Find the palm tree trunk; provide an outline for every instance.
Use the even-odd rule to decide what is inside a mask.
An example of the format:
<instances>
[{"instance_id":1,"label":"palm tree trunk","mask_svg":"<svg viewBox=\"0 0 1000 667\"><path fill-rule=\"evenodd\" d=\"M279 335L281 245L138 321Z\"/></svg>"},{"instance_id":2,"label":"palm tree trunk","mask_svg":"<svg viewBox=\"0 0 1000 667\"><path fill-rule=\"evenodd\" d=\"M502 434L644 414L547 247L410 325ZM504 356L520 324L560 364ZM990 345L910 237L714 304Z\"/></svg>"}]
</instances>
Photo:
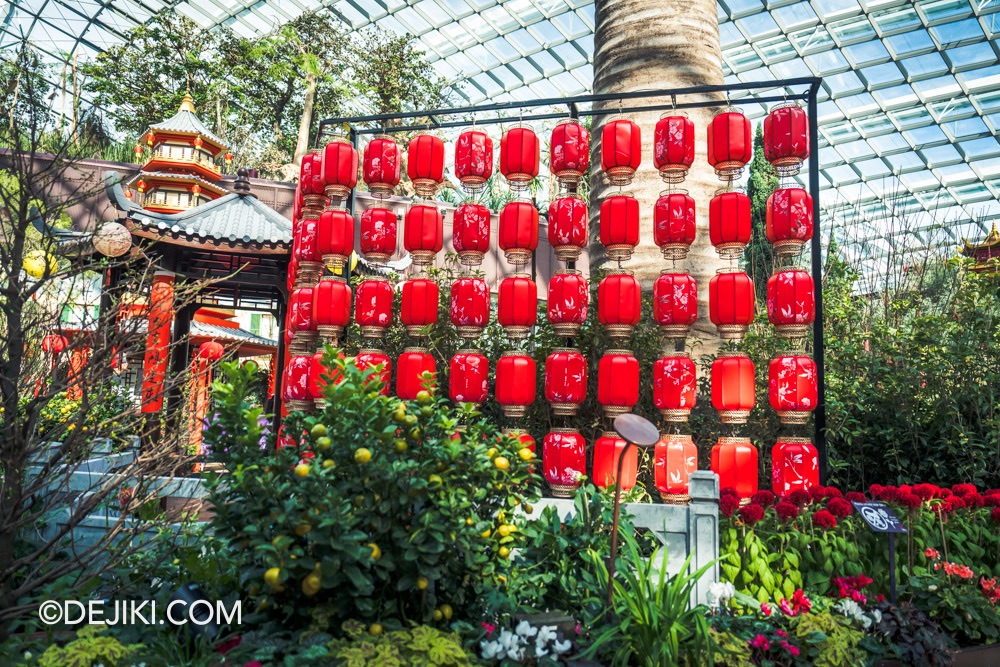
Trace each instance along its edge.
<instances>
[{"instance_id":1,"label":"palm tree trunk","mask_svg":"<svg viewBox=\"0 0 1000 667\"><path fill-rule=\"evenodd\" d=\"M293 159L296 164L300 164L303 157L309 150L310 132L316 92L316 76L313 72L306 73L306 88L295 151Z\"/></svg>"},{"instance_id":2,"label":"palm tree trunk","mask_svg":"<svg viewBox=\"0 0 1000 667\"><path fill-rule=\"evenodd\" d=\"M716 0L595 0L596 27L595 31L594 92L599 94L723 84ZM644 290L649 290L662 269L676 267L677 271L688 271L698 283L699 317L692 334L703 341L698 354L714 353L719 345L718 334L708 318L708 282L722 264L709 241L708 222L708 203L720 185L706 159L706 128L714 112L712 108L687 110L696 128L696 151L694 164L682 186L695 199L698 222L697 237L686 260L674 262L664 259L653 241L652 211L659 194L665 187L652 163L652 143L658 112L629 115L641 127L643 148L642 163L631 186L624 188L639 200L641 215L640 245L630 261L622 267L634 270ZM600 135L604 122L615 117L611 115L596 117L592 134L591 179L591 266L611 268L601 245L596 239L600 202L620 189L605 182L600 167ZM613 110L629 104L613 101L595 104L595 108ZM702 96L700 100L722 100L722 96ZM692 96L677 101L700 101ZM654 100L633 100L640 105Z\"/></svg>"}]
</instances>

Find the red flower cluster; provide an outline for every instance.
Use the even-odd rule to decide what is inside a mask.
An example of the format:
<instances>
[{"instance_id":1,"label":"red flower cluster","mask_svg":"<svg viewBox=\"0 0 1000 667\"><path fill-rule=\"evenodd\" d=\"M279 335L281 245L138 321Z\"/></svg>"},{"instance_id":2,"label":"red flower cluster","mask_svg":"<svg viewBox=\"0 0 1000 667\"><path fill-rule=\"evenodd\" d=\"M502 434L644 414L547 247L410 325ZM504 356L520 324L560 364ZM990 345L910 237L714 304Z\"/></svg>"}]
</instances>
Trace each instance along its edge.
<instances>
[{"instance_id":1,"label":"red flower cluster","mask_svg":"<svg viewBox=\"0 0 1000 667\"><path fill-rule=\"evenodd\" d=\"M777 500L775 494L767 490L760 490L751 497L751 502L759 505L765 509L773 506Z\"/></svg>"},{"instance_id":2,"label":"red flower cluster","mask_svg":"<svg viewBox=\"0 0 1000 667\"><path fill-rule=\"evenodd\" d=\"M845 518L851 514L853 507L849 501L843 498L837 497L832 497L828 502L826 507L833 515L839 519Z\"/></svg>"},{"instance_id":3,"label":"red flower cluster","mask_svg":"<svg viewBox=\"0 0 1000 667\"><path fill-rule=\"evenodd\" d=\"M981 588L985 596L989 599L992 604L996 605L1000 600L1000 588L997 587L997 578L987 579L981 576L980 581Z\"/></svg>"},{"instance_id":4,"label":"red flower cluster","mask_svg":"<svg viewBox=\"0 0 1000 667\"><path fill-rule=\"evenodd\" d=\"M726 517L731 517L738 508L739 510L739 497L735 495L721 495L719 502L719 508L722 515Z\"/></svg>"},{"instance_id":5,"label":"red flower cluster","mask_svg":"<svg viewBox=\"0 0 1000 667\"><path fill-rule=\"evenodd\" d=\"M762 520L765 514L765 509L761 505L754 503L750 503L739 510L739 516L742 522L748 527L752 526Z\"/></svg>"},{"instance_id":6,"label":"red flower cluster","mask_svg":"<svg viewBox=\"0 0 1000 667\"><path fill-rule=\"evenodd\" d=\"M960 497L963 497L970 494L978 494L977 488L974 484L962 483L953 485L951 488L952 493Z\"/></svg>"},{"instance_id":7,"label":"red flower cluster","mask_svg":"<svg viewBox=\"0 0 1000 667\"><path fill-rule=\"evenodd\" d=\"M983 494L984 502L985 506L996 507L1000 507L1000 492L995 490L991 490Z\"/></svg>"},{"instance_id":8,"label":"red flower cluster","mask_svg":"<svg viewBox=\"0 0 1000 667\"><path fill-rule=\"evenodd\" d=\"M789 521L798 517L799 513L799 509L796 504L783 500L776 505L775 510L778 517L783 521Z\"/></svg>"},{"instance_id":9,"label":"red flower cluster","mask_svg":"<svg viewBox=\"0 0 1000 667\"><path fill-rule=\"evenodd\" d=\"M786 616L795 616L801 614L808 613L811 609L811 602L802 589L798 589L794 592L791 602L785 598L780 599L779 607Z\"/></svg>"},{"instance_id":10,"label":"red flower cluster","mask_svg":"<svg viewBox=\"0 0 1000 667\"><path fill-rule=\"evenodd\" d=\"M812 502L813 498L809 491L800 489L793 492L787 496L787 500L799 507L804 507Z\"/></svg>"},{"instance_id":11,"label":"red flower cluster","mask_svg":"<svg viewBox=\"0 0 1000 667\"><path fill-rule=\"evenodd\" d=\"M945 573L950 576L956 576L962 579L971 579L974 575L973 571L968 566L945 561L945 562L935 564L935 570L936 570L943 566Z\"/></svg>"},{"instance_id":12,"label":"red flower cluster","mask_svg":"<svg viewBox=\"0 0 1000 667\"><path fill-rule=\"evenodd\" d=\"M830 486L825 486L817 485L810 488L808 491L811 497L815 501L820 501L825 499L843 496L842 492L837 488Z\"/></svg>"},{"instance_id":13,"label":"red flower cluster","mask_svg":"<svg viewBox=\"0 0 1000 667\"><path fill-rule=\"evenodd\" d=\"M874 581L865 575L859 575L852 577L838 577L831 580L832 585L837 586L839 598L849 598L862 605L866 603L867 599L862 590Z\"/></svg>"},{"instance_id":14,"label":"red flower cluster","mask_svg":"<svg viewBox=\"0 0 1000 667\"><path fill-rule=\"evenodd\" d=\"M1000 505L992 509L990 516L993 521L1000 524Z\"/></svg>"},{"instance_id":15,"label":"red flower cluster","mask_svg":"<svg viewBox=\"0 0 1000 667\"><path fill-rule=\"evenodd\" d=\"M939 502L933 504L931 509L935 512L942 515L946 515L954 512L955 511L966 507L966 503L960 497L953 495L945 497Z\"/></svg>"},{"instance_id":16,"label":"red flower cluster","mask_svg":"<svg viewBox=\"0 0 1000 667\"><path fill-rule=\"evenodd\" d=\"M928 500L936 498L943 498L945 490L935 485L927 483L913 485L911 492L923 500Z\"/></svg>"},{"instance_id":17,"label":"red flower cluster","mask_svg":"<svg viewBox=\"0 0 1000 667\"><path fill-rule=\"evenodd\" d=\"M812 519L813 525L825 529L829 529L837 527L837 518L828 510L823 509L818 511L813 514Z\"/></svg>"},{"instance_id":18,"label":"red flower cluster","mask_svg":"<svg viewBox=\"0 0 1000 667\"><path fill-rule=\"evenodd\" d=\"M868 497L863 493L854 491L850 491L845 494L846 499L851 502L866 502Z\"/></svg>"}]
</instances>

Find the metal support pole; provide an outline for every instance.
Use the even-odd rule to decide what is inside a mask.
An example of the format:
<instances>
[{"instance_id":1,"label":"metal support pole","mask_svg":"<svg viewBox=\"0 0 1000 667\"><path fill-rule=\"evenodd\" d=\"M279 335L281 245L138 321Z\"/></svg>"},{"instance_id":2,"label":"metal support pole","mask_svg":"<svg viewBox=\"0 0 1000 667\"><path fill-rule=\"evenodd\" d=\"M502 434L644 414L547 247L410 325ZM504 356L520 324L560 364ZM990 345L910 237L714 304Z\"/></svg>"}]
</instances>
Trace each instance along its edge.
<instances>
[{"instance_id":1,"label":"metal support pole","mask_svg":"<svg viewBox=\"0 0 1000 667\"><path fill-rule=\"evenodd\" d=\"M825 362L823 299L822 289L823 273L822 250L822 228L820 200L818 121L818 93L821 80L815 79L810 88L808 102L808 113L810 136L809 175L809 188L813 206L814 231L811 241L811 272L814 284L815 302L815 318L813 328L813 355L817 370L818 402L814 411L815 443L818 455L820 485L827 483L828 456L826 443Z\"/></svg>"},{"instance_id":2,"label":"metal support pole","mask_svg":"<svg viewBox=\"0 0 1000 667\"><path fill-rule=\"evenodd\" d=\"M615 484L615 489L611 543L610 548L610 558L608 566L609 578L606 600L606 607L609 618L613 611L614 580L615 576L618 545L618 535L620 515L622 466L627 452L634 444L630 441L626 441L626 445L619 456Z\"/></svg>"},{"instance_id":3,"label":"metal support pole","mask_svg":"<svg viewBox=\"0 0 1000 667\"><path fill-rule=\"evenodd\" d=\"M891 532L888 534L889 546L889 559L890 581L890 604L896 604L897 596L896 583L896 564L895 541L895 534Z\"/></svg>"}]
</instances>

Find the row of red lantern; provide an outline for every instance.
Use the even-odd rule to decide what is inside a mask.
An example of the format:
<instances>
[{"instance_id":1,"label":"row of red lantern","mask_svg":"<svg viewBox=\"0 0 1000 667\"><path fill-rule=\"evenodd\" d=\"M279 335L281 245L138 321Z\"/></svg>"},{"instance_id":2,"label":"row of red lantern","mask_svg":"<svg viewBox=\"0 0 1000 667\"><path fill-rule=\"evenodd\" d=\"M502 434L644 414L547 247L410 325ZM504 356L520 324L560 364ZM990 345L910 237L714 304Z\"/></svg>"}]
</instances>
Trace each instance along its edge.
<instances>
[{"instance_id":1,"label":"row of red lantern","mask_svg":"<svg viewBox=\"0 0 1000 667\"><path fill-rule=\"evenodd\" d=\"M797 490L807 490L819 483L818 454L814 445L806 438L780 438L772 448L772 491L781 498ZM748 438L721 438L711 451L711 468L719 477L720 488L733 488L745 503L759 490L759 458L758 451Z\"/></svg>"}]
</instances>

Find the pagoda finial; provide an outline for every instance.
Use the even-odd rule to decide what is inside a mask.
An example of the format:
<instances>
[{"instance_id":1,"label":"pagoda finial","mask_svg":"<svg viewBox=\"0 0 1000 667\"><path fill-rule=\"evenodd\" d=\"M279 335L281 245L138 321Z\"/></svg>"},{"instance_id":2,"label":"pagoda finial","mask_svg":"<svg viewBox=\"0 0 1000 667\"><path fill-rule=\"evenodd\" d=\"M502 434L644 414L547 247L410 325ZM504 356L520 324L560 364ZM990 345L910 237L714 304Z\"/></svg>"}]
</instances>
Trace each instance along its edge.
<instances>
[{"instance_id":1,"label":"pagoda finial","mask_svg":"<svg viewBox=\"0 0 1000 667\"><path fill-rule=\"evenodd\" d=\"M194 104L194 102L189 90L187 90L184 96L180 105L179 111L188 111L194 114L196 111Z\"/></svg>"}]
</instances>

